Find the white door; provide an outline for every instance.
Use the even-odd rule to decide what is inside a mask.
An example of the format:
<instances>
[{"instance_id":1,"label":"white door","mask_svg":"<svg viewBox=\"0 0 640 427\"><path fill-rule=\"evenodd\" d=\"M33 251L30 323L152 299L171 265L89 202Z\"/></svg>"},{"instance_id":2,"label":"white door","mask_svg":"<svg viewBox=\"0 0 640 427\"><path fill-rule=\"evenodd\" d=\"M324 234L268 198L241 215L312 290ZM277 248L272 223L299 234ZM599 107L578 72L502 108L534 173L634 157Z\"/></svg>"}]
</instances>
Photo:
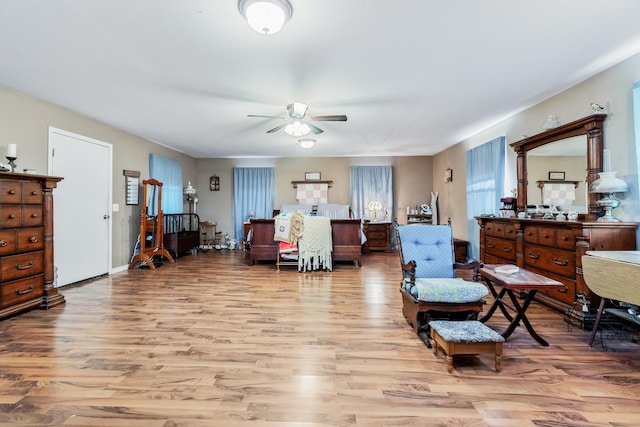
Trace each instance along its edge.
<instances>
[{"instance_id":1,"label":"white door","mask_svg":"<svg viewBox=\"0 0 640 427\"><path fill-rule=\"evenodd\" d=\"M111 144L50 127L49 132L49 164L48 171L50 175L64 177L54 191L54 263L56 267L56 286L62 286L105 274L111 270L111 247L112 159L112 148Z\"/></svg>"}]
</instances>

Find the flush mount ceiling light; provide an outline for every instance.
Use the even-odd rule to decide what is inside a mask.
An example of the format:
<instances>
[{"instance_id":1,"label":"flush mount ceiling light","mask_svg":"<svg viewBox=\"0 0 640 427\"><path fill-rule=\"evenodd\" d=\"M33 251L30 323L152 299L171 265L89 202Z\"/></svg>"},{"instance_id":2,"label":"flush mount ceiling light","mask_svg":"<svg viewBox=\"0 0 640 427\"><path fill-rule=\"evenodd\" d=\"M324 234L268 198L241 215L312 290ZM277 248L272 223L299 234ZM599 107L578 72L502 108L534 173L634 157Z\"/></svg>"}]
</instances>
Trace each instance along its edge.
<instances>
[{"instance_id":1,"label":"flush mount ceiling light","mask_svg":"<svg viewBox=\"0 0 640 427\"><path fill-rule=\"evenodd\" d=\"M307 124L302 122L298 120L293 120L283 129L285 133L291 136L299 137L300 136L305 136L311 132L311 128Z\"/></svg>"},{"instance_id":2,"label":"flush mount ceiling light","mask_svg":"<svg viewBox=\"0 0 640 427\"><path fill-rule=\"evenodd\" d=\"M255 31L265 35L269 35L274 34L281 30L284 24L291 18L293 11L291 3L287 0L238 0L238 8L241 14Z\"/></svg>"},{"instance_id":3,"label":"flush mount ceiling light","mask_svg":"<svg viewBox=\"0 0 640 427\"><path fill-rule=\"evenodd\" d=\"M298 142L301 148L308 149L312 148L315 145L316 141L315 139L300 139Z\"/></svg>"}]
</instances>

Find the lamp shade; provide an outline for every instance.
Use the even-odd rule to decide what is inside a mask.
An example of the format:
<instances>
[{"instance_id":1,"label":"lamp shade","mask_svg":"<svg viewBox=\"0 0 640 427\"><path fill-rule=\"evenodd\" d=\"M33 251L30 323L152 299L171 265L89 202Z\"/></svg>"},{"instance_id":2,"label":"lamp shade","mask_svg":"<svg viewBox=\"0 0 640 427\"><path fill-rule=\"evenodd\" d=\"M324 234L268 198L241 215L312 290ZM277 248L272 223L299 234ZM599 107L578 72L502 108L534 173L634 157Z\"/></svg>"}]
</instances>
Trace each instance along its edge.
<instances>
[{"instance_id":1,"label":"lamp shade","mask_svg":"<svg viewBox=\"0 0 640 427\"><path fill-rule=\"evenodd\" d=\"M293 12L291 4L288 0L239 0L238 4L238 8L240 12L245 18L251 27L259 33L266 35L274 34L281 30L283 26L291 17Z\"/></svg>"},{"instance_id":2,"label":"lamp shade","mask_svg":"<svg viewBox=\"0 0 640 427\"><path fill-rule=\"evenodd\" d=\"M606 172L599 172L599 178L592 183L589 190L592 193L608 193L625 192L629 190L628 184L624 181L616 176L617 172L615 171L610 171Z\"/></svg>"},{"instance_id":3,"label":"lamp shade","mask_svg":"<svg viewBox=\"0 0 640 427\"><path fill-rule=\"evenodd\" d=\"M192 187L192 186L189 180L187 187L185 188L184 189L184 194L188 196L192 196L196 193L196 189Z\"/></svg>"},{"instance_id":4,"label":"lamp shade","mask_svg":"<svg viewBox=\"0 0 640 427\"><path fill-rule=\"evenodd\" d=\"M307 124L302 122L298 120L294 120L284 128L284 132L289 135L297 137L301 136L305 136L311 132L311 128Z\"/></svg>"},{"instance_id":5,"label":"lamp shade","mask_svg":"<svg viewBox=\"0 0 640 427\"><path fill-rule=\"evenodd\" d=\"M312 148L315 145L316 141L315 139L300 139L298 142L301 148L308 149Z\"/></svg>"}]
</instances>

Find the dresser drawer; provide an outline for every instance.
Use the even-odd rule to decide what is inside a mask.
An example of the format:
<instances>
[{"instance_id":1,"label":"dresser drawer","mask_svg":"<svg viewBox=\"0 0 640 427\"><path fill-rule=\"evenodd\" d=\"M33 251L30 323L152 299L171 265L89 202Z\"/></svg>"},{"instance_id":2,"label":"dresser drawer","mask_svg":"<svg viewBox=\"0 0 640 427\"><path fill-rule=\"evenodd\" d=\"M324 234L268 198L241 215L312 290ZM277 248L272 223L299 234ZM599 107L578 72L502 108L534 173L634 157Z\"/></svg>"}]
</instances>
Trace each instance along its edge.
<instances>
[{"instance_id":1,"label":"dresser drawer","mask_svg":"<svg viewBox=\"0 0 640 427\"><path fill-rule=\"evenodd\" d=\"M555 246L556 242L556 236L558 229L551 227L539 227L538 230L538 239L537 243L541 245L551 246Z\"/></svg>"},{"instance_id":2,"label":"dresser drawer","mask_svg":"<svg viewBox=\"0 0 640 427\"><path fill-rule=\"evenodd\" d=\"M44 248L44 229L41 227L35 227L33 228L27 228L17 229L17 252L21 253L40 250Z\"/></svg>"},{"instance_id":3,"label":"dresser drawer","mask_svg":"<svg viewBox=\"0 0 640 427\"><path fill-rule=\"evenodd\" d=\"M0 230L0 256L6 255L10 254L15 253L16 247L16 229L8 229L4 230Z\"/></svg>"},{"instance_id":4,"label":"dresser drawer","mask_svg":"<svg viewBox=\"0 0 640 427\"><path fill-rule=\"evenodd\" d=\"M386 238L386 232L384 231L368 231L366 235L368 239L373 240L385 240Z\"/></svg>"},{"instance_id":5,"label":"dresser drawer","mask_svg":"<svg viewBox=\"0 0 640 427\"><path fill-rule=\"evenodd\" d=\"M22 218L22 207L19 205L4 205L0 207L0 228L13 228L21 226Z\"/></svg>"},{"instance_id":6,"label":"dresser drawer","mask_svg":"<svg viewBox=\"0 0 640 427\"><path fill-rule=\"evenodd\" d=\"M524 252L524 263L526 267L530 266L542 270L549 271L568 278L575 278L575 253L568 251L536 245L525 245Z\"/></svg>"},{"instance_id":7,"label":"dresser drawer","mask_svg":"<svg viewBox=\"0 0 640 427\"><path fill-rule=\"evenodd\" d=\"M17 204L21 203L22 199L22 182L18 181L10 180L0 180L0 204Z\"/></svg>"},{"instance_id":8,"label":"dresser drawer","mask_svg":"<svg viewBox=\"0 0 640 427\"><path fill-rule=\"evenodd\" d=\"M525 226L523 230L523 241L526 243L530 243L537 244L538 242L538 228L534 226Z\"/></svg>"},{"instance_id":9,"label":"dresser drawer","mask_svg":"<svg viewBox=\"0 0 640 427\"><path fill-rule=\"evenodd\" d=\"M32 227L39 226L43 225L42 206L40 205L26 205L22 207L21 218L22 216L21 227Z\"/></svg>"},{"instance_id":10,"label":"dresser drawer","mask_svg":"<svg viewBox=\"0 0 640 427\"><path fill-rule=\"evenodd\" d=\"M576 247L576 238L573 232L569 229L558 229L556 234L557 242L557 246L562 249L570 250L571 251L575 251Z\"/></svg>"},{"instance_id":11,"label":"dresser drawer","mask_svg":"<svg viewBox=\"0 0 640 427\"><path fill-rule=\"evenodd\" d=\"M44 261L44 255L43 251L39 251L16 255L11 255L0 258L0 281L4 282L42 273L43 273Z\"/></svg>"},{"instance_id":12,"label":"dresser drawer","mask_svg":"<svg viewBox=\"0 0 640 427\"><path fill-rule=\"evenodd\" d=\"M42 297L44 290L44 283L43 274L9 282L5 282L0 285L2 289L0 296L0 308L3 308L36 298Z\"/></svg>"},{"instance_id":13,"label":"dresser drawer","mask_svg":"<svg viewBox=\"0 0 640 427\"><path fill-rule=\"evenodd\" d=\"M485 237L485 252L489 254L503 258L511 261L515 261L516 257L516 252L515 241L490 237Z\"/></svg>"},{"instance_id":14,"label":"dresser drawer","mask_svg":"<svg viewBox=\"0 0 640 427\"><path fill-rule=\"evenodd\" d=\"M43 193L41 184L36 182L24 182L22 188L22 204L43 204Z\"/></svg>"}]
</instances>

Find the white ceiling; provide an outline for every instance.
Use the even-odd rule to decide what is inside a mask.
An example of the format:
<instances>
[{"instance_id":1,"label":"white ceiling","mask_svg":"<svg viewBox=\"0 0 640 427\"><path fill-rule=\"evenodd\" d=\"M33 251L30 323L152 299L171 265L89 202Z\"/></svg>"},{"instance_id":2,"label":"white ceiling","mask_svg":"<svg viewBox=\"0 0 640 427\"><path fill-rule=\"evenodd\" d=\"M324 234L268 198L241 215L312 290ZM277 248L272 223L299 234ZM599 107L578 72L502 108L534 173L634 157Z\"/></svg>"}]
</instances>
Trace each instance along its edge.
<instances>
[{"instance_id":1,"label":"white ceiling","mask_svg":"<svg viewBox=\"0 0 640 427\"><path fill-rule=\"evenodd\" d=\"M452 0L292 0L294 15L279 34L267 37L254 32L239 14L236 0L0 0L0 83L196 157L255 157L432 155L493 124L595 74L640 51L640 0ZM317 136L318 144L311 150L300 149L294 138L282 133L264 133L282 122L272 119L247 118L247 114L281 115L290 101L308 102L310 115L347 114L348 122L316 122L325 132Z\"/></svg>"}]
</instances>

